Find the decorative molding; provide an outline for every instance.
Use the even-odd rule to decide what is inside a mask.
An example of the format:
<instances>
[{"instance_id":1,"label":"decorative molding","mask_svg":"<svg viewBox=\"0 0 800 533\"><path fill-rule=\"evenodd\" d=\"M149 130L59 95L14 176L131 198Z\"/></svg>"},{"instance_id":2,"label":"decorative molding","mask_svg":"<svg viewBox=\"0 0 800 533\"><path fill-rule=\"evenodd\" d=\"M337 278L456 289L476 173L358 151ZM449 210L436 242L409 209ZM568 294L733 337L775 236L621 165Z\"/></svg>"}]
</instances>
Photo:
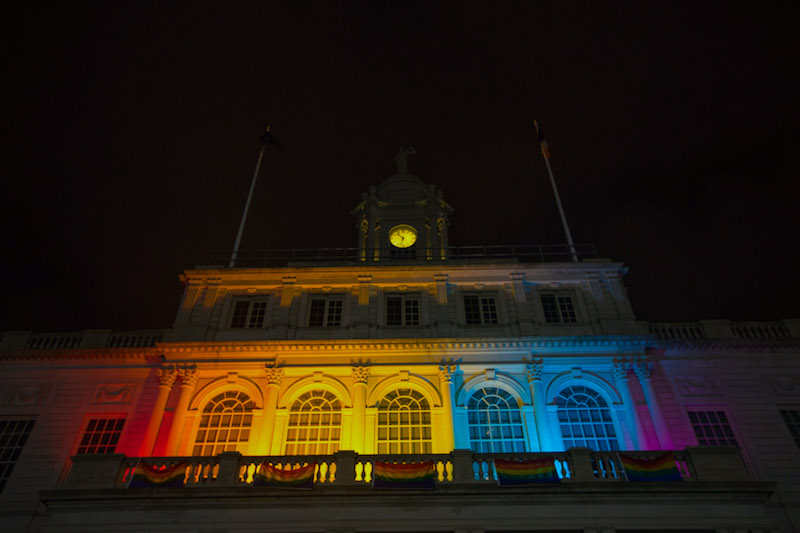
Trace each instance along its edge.
<instances>
[{"instance_id":1,"label":"decorative molding","mask_svg":"<svg viewBox=\"0 0 800 533\"><path fill-rule=\"evenodd\" d=\"M652 361L642 358L633 363L633 370L637 377L640 382L646 380L651 379L654 368L654 364Z\"/></svg>"},{"instance_id":2,"label":"decorative molding","mask_svg":"<svg viewBox=\"0 0 800 533\"><path fill-rule=\"evenodd\" d=\"M35 385L19 385L13 388L8 394L3 402L3 406L8 407L33 407L41 405L46 401L52 388L52 384L39 384Z\"/></svg>"},{"instance_id":3,"label":"decorative molding","mask_svg":"<svg viewBox=\"0 0 800 533\"><path fill-rule=\"evenodd\" d=\"M370 374L371 370L370 366L366 365L354 365L352 368L352 378L354 384L367 384Z\"/></svg>"},{"instance_id":4,"label":"decorative molding","mask_svg":"<svg viewBox=\"0 0 800 533\"><path fill-rule=\"evenodd\" d=\"M440 380L444 382L453 383L455 375L458 369L458 364L439 364L439 376Z\"/></svg>"},{"instance_id":5,"label":"decorative molding","mask_svg":"<svg viewBox=\"0 0 800 533\"><path fill-rule=\"evenodd\" d=\"M266 377L268 384L280 386L285 376L285 372L283 368L282 369L283 364L276 359L272 361L265 364L265 371Z\"/></svg>"},{"instance_id":6,"label":"decorative molding","mask_svg":"<svg viewBox=\"0 0 800 533\"><path fill-rule=\"evenodd\" d=\"M155 369L155 373L160 385L171 389L177 379L178 375L175 365L168 365L161 368Z\"/></svg>"},{"instance_id":7,"label":"decorative molding","mask_svg":"<svg viewBox=\"0 0 800 533\"><path fill-rule=\"evenodd\" d=\"M772 389L775 394L784 395L796 395L800 394L800 378L793 376L783 376L771 378L769 382Z\"/></svg>"},{"instance_id":8,"label":"decorative molding","mask_svg":"<svg viewBox=\"0 0 800 533\"><path fill-rule=\"evenodd\" d=\"M177 372L180 377L182 382L182 386L194 388L197 384L199 377L196 365L179 365Z\"/></svg>"},{"instance_id":9,"label":"decorative molding","mask_svg":"<svg viewBox=\"0 0 800 533\"><path fill-rule=\"evenodd\" d=\"M628 378L628 374L631 368L631 363L627 358L621 357L614 358L610 369L612 376L615 381L623 380Z\"/></svg>"},{"instance_id":10,"label":"decorative molding","mask_svg":"<svg viewBox=\"0 0 800 533\"><path fill-rule=\"evenodd\" d=\"M97 404L126 404L132 401L134 392L136 387L136 383L128 383L126 384L102 384L97 386L93 395L90 403Z\"/></svg>"},{"instance_id":11,"label":"decorative molding","mask_svg":"<svg viewBox=\"0 0 800 533\"><path fill-rule=\"evenodd\" d=\"M675 381L682 396L697 396L716 395L717 393L716 386L713 380L706 376L677 376Z\"/></svg>"},{"instance_id":12,"label":"decorative molding","mask_svg":"<svg viewBox=\"0 0 800 533\"><path fill-rule=\"evenodd\" d=\"M533 359L530 361L525 363L525 374L527 379L529 383L533 381L542 379L543 369L544 367L542 358L538 359Z\"/></svg>"}]
</instances>

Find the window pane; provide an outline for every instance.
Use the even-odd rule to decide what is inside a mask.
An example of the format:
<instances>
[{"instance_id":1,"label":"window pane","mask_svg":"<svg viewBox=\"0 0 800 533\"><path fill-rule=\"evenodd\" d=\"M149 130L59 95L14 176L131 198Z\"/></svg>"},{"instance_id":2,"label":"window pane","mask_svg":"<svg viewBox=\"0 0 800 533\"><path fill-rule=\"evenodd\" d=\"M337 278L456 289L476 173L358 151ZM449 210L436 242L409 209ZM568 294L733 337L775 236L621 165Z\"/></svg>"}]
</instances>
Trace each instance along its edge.
<instances>
[{"instance_id":1,"label":"window pane","mask_svg":"<svg viewBox=\"0 0 800 533\"><path fill-rule=\"evenodd\" d=\"M117 442L124 426L125 418L124 418L100 419L91 419L88 423L85 431L81 439L81 445L75 455L113 453Z\"/></svg>"},{"instance_id":2,"label":"window pane","mask_svg":"<svg viewBox=\"0 0 800 533\"><path fill-rule=\"evenodd\" d=\"M246 321L249 308L249 302L244 300L235 302L234 310L232 318L230 328L244 328L246 324Z\"/></svg>"},{"instance_id":3,"label":"window pane","mask_svg":"<svg viewBox=\"0 0 800 533\"><path fill-rule=\"evenodd\" d=\"M202 444L201 455L216 455L224 451L244 451L249 438L249 431L253 416L249 414L252 409L252 402L248 396L235 390L219 394L210 401L203 410L212 416L202 416L195 440L196 446ZM235 415L229 413L233 412L244 413Z\"/></svg>"},{"instance_id":4,"label":"window pane","mask_svg":"<svg viewBox=\"0 0 800 533\"><path fill-rule=\"evenodd\" d=\"M517 450L525 450L524 432L520 420L519 411L515 401L511 406L506 398L510 395L505 391L494 387L486 387L475 392L468 403L468 419L470 423L470 446L472 450L477 452L486 451L499 452Z\"/></svg>"},{"instance_id":5,"label":"window pane","mask_svg":"<svg viewBox=\"0 0 800 533\"><path fill-rule=\"evenodd\" d=\"M611 422L611 413L603 397L595 391L582 386L571 386L562 390L556 400L562 437L565 448L576 446L586 446L595 450L618 450L618 445L614 427L612 423L599 423L603 421Z\"/></svg>"}]
</instances>

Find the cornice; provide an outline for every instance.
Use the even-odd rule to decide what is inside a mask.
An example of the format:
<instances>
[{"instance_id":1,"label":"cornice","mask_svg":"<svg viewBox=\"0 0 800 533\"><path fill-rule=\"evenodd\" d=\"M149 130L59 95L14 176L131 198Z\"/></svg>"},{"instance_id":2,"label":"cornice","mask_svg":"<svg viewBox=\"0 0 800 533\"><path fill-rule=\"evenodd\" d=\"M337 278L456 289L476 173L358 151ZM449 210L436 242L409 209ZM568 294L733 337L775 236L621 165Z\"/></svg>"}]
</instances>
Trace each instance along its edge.
<instances>
[{"instance_id":1,"label":"cornice","mask_svg":"<svg viewBox=\"0 0 800 533\"><path fill-rule=\"evenodd\" d=\"M743 339L707 339L705 340L677 340L673 341L653 340L648 343L649 348L664 350L668 354L689 352L730 351L756 350L783 351L800 350L800 339L779 339L767 340L761 339L757 340Z\"/></svg>"},{"instance_id":2,"label":"cornice","mask_svg":"<svg viewBox=\"0 0 800 533\"><path fill-rule=\"evenodd\" d=\"M18 350L0 354L0 361L5 360L57 361L71 360L108 359L118 360L123 359L135 360L159 358L164 352L155 346L149 348L82 348L42 350Z\"/></svg>"},{"instance_id":3,"label":"cornice","mask_svg":"<svg viewBox=\"0 0 800 533\"><path fill-rule=\"evenodd\" d=\"M358 340L238 341L214 342L180 342L158 343L157 347L165 354L219 352L308 352L335 352L374 351L395 352L441 350L530 350L546 348L583 348L616 347L630 351L632 347L643 347L651 345L646 337L560 337L559 338L523 339L458 339L373 340L369 339Z\"/></svg>"}]
</instances>

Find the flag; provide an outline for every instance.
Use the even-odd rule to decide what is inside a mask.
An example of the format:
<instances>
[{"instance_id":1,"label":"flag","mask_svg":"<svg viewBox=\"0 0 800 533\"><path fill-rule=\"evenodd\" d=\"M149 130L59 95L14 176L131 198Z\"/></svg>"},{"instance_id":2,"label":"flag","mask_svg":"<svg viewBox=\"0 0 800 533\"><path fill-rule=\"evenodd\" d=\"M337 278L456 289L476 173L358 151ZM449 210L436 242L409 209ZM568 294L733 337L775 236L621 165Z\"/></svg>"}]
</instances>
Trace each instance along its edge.
<instances>
[{"instance_id":1,"label":"flag","mask_svg":"<svg viewBox=\"0 0 800 533\"><path fill-rule=\"evenodd\" d=\"M498 459L494 459L495 472L497 473L498 484L502 486L520 485L524 484L548 482L559 482L554 463L554 457L550 456L525 461L521 461Z\"/></svg>"},{"instance_id":2,"label":"flag","mask_svg":"<svg viewBox=\"0 0 800 533\"><path fill-rule=\"evenodd\" d=\"M682 477L677 467L675 459L671 452L667 452L662 455L652 459L632 457L621 453L619 455L620 460L629 481L682 481Z\"/></svg>"},{"instance_id":3,"label":"flag","mask_svg":"<svg viewBox=\"0 0 800 533\"><path fill-rule=\"evenodd\" d=\"M312 489L314 482L314 476L316 467L316 463L311 463L301 467L293 469L279 469L268 463L262 463L253 478L253 485L258 486L266 486L299 489Z\"/></svg>"},{"instance_id":4,"label":"flag","mask_svg":"<svg viewBox=\"0 0 800 533\"><path fill-rule=\"evenodd\" d=\"M270 132L270 126L267 126L264 134L260 138L261 142L266 146L273 145L280 147L281 146L273 137Z\"/></svg>"},{"instance_id":5,"label":"flag","mask_svg":"<svg viewBox=\"0 0 800 533\"><path fill-rule=\"evenodd\" d=\"M535 119L534 124L537 132L538 140L542 153L545 158L549 160L550 159L549 146L543 134L542 130L539 126L537 121Z\"/></svg>"},{"instance_id":6,"label":"flag","mask_svg":"<svg viewBox=\"0 0 800 533\"><path fill-rule=\"evenodd\" d=\"M373 467L373 487L379 489L424 490L433 490L435 487L436 469L433 461L428 461L410 464L399 464L375 461Z\"/></svg>"},{"instance_id":7,"label":"flag","mask_svg":"<svg viewBox=\"0 0 800 533\"><path fill-rule=\"evenodd\" d=\"M140 460L136 467L132 478L129 484L129 488L162 487L183 487L186 474L186 470L189 464L186 460L172 466L166 466L160 467L154 464L148 464L144 460Z\"/></svg>"}]
</instances>

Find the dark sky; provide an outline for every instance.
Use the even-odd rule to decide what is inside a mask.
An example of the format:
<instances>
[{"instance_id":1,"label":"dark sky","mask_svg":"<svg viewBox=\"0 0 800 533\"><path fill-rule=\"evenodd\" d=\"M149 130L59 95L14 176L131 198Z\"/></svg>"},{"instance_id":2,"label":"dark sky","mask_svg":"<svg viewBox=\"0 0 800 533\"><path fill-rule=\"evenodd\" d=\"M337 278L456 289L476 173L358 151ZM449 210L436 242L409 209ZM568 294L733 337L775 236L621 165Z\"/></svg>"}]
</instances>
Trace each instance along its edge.
<instances>
[{"instance_id":1,"label":"dark sky","mask_svg":"<svg viewBox=\"0 0 800 533\"><path fill-rule=\"evenodd\" d=\"M738 3L722 2L289 2L228 3L114 3L26 3L6 17L5 74L13 95L6 100L6 155L3 160L2 304L0 330L140 329L170 327L182 289L176 276L184 269L209 262L212 249L231 249L266 122L285 147L265 156L242 248L353 247L357 240L350 212L365 190L394 172L393 156L402 145L416 147L409 170L442 189L455 210L450 230L452 245L565 242L532 124L538 118L549 140L554 170L575 241L595 244L601 256L623 261L631 268L626 280L637 317L652 321L688 321L701 319L766 320L799 316L800 226L798 130L800 4L796 2Z\"/></svg>"}]
</instances>

